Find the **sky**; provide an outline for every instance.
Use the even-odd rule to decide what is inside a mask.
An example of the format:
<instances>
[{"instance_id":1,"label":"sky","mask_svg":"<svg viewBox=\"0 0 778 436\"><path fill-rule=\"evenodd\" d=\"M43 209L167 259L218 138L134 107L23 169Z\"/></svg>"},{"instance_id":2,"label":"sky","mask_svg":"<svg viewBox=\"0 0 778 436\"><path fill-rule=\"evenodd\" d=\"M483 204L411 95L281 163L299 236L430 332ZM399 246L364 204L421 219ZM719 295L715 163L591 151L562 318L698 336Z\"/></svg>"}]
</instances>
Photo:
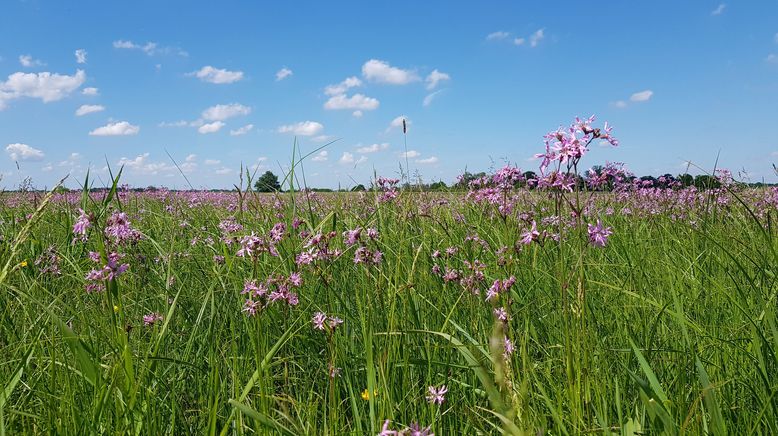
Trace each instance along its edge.
<instances>
[{"instance_id":1,"label":"sky","mask_svg":"<svg viewBox=\"0 0 778 436\"><path fill-rule=\"evenodd\" d=\"M540 2L508 1L294 1L284 2L143 0L123 1L4 0L0 20L0 188L13 189L29 176L36 187L50 187L66 175L69 188L82 185L87 169L98 187L108 183L108 169L124 168L122 182L138 187L229 188L238 183L240 168L283 174L290 167L295 149L304 159L294 172L309 186L337 188L369 183L374 174L395 178L406 165L426 182L441 180L450 184L462 171L487 171L509 163L536 172L544 134L581 116L597 115L598 124L608 120L621 144L616 148L593 144L583 166L622 161L637 175L712 171L715 166L727 168L744 180L777 182L772 165L778 158L778 1L719 1ZM402 134L401 119L408 122L407 137Z\"/></svg>"}]
</instances>

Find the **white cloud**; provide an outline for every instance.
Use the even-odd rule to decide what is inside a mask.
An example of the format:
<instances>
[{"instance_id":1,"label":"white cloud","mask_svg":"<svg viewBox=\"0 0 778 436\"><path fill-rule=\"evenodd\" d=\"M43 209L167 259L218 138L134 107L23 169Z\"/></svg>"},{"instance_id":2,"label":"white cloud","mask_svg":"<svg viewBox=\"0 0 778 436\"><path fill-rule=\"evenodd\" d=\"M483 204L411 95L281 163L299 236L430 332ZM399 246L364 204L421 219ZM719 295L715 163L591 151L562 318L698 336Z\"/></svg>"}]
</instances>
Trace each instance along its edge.
<instances>
[{"instance_id":1,"label":"white cloud","mask_svg":"<svg viewBox=\"0 0 778 436\"><path fill-rule=\"evenodd\" d=\"M23 97L36 98L40 99L45 103L61 100L80 87L84 82L86 78L84 71L78 70L73 76L57 74L53 74L49 72L33 73L28 73L18 72L11 74L5 82L0 82L0 111L4 108L7 102L11 100Z\"/></svg>"},{"instance_id":2,"label":"white cloud","mask_svg":"<svg viewBox=\"0 0 778 436\"><path fill-rule=\"evenodd\" d=\"M427 95L423 100L423 106L429 106L435 98L439 94L444 91L442 90L438 90Z\"/></svg>"},{"instance_id":3,"label":"white cloud","mask_svg":"<svg viewBox=\"0 0 778 436\"><path fill-rule=\"evenodd\" d=\"M134 135L138 134L140 127L125 121L109 123L106 125L95 129L88 134L91 136L121 136Z\"/></svg>"},{"instance_id":4,"label":"white cloud","mask_svg":"<svg viewBox=\"0 0 778 436\"><path fill-rule=\"evenodd\" d=\"M630 101L635 102L643 102L647 101L652 98L653 94L653 91L649 90L643 90L645 91L638 92L631 95L630 100Z\"/></svg>"},{"instance_id":5,"label":"white cloud","mask_svg":"<svg viewBox=\"0 0 778 436\"><path fill-rule=\"evenodd\" d=\"M92 87L87 87L82 90L82 94L84 95L91 96L95 96L99 95L99 92L98 88Z\"/></svg>"},{"instance_id":6,"label":"white cloud","mask_svg":"<svg viewBox=\"0 0 778 436\"><path fill-rule=\"evenodd\" d=\"M363 163L367 161L367 157L363 156L357 159L355 159L353 154L349 152L344 152L339 161L342 164L351 164L355 165Z\"/></svg>"},{"instance_id":7,"label":"white cloud","mask_svg":"<svg viewBox=\"0 0 778 436\"><path fill-rule=\"evenodd\" d=\"M12 160L19 161L41 161L45 156L44 152L38 149L36 149L26 144L20 143L14 143L6 146L6 152L8 153Z\"/></svg>"},{"instance_id":8,"label":"white cloud","mask_svg":"<svg viewBox=\"0 0 778 436\"><path fill-rule=\"evenodd\" d=\"M334 137L330 135L319 135L314 137L310 139L315 142L324 142L332 140Z\"/></svg>"},{"instance_id":9,"label":"white cloud","mask_svg":"<svg viewBox=\"0 0 778 436\"><path fill-rule=\"evenodd\" d=\"M434 164L439 162L439 159L435 156L430 156L432 157L421 159L417 159L415 162L419 164Z\"/></svg>"},{"instance_id":10,"label":"white cloud","mask_svg":"<svg viewBox=\"0 0 778 436\"><path fill-rule=\"evenodd\" d=\"M230 168L224 167L220 167L214 171L214 174L219 175L228 175L232 173L232 171Z\"/></svg>"},{"instance_id":11,"label":"white cloud","mask_svg":"<svg viewBox=\"0 0 778 436\"><path fill-rule=\"evenodd\" d=\"M429 90L435 89L440 82L450 80L449 74L441 72L435 69L426 77L425 82L427 83L426 88Z\"/></svg>"},{"instance_id":12,"label":"white cloud","mask_svg":"<svg viewBox=\"0 0 778 436\"><path fill-rule=\"evenodd\" d=\"M381 103L377 99L360 94L355 94L349 97L344 94L341 94L330 97L324 104L324 108L330 110L336 110L347 109L351 110L355 109L364 110L374 110L378 108Z\"/></svg>"},{"instance_id":13,"label":"white cloud","mask_svg":"<svg viewBox=\"0 0 778 436\"><path fill-rule=\"evenodd\" d=\"M390 145L387 143L377 143L367 146L359 147L356 151L361 154L375 153L376 152L387 149Z\"/></svg>"},{"instance_id":14,"label":"white cloud","mask_svg":"<svg viewBox=\"0 0 778 436\"><path fill-rule=\"evenodd\" d=\"M28 67L26 68L41 66L46 65L42 61L35 59L30 55L20 55L18 59L20 64L24 67Z\"/></svg>"},{"instance_id":15,"label":"white cloud","mask_svg":"<svg viewBox=\"0 0 778 436\"><path fill-rule=\"evenodd\" d=\"M363 64L362 69L363 76L369 81L380 83L396 85L403 85L421 80L413 70L406 70L390 66L387 62L381 60L371 59Z\"/></svg>"},{"instance_id":16,"label":"white cloud","mask_svg":"<svg viewBox=\"0 0 778 436\"><path fill-rule=\"evenodd\" d=\"M132 172L137 174L152 175L156 175L163 172L171 172L175 170L175 166L164 162L150 162L148 159L150 154L147 152L130 159L125 157L120 158L117 162L118 166L126 168ZM185 167L181 166L182 170L186 171ZM191 170L191 167L186 167Z\"/></svg>"},{"instance_id":17,"label":"white cloud","mask_svg":"<svg viewBox=\"0 0 778 436\"><path fill-rule=\"evenodd\" d=\"M231 130L230 133L231 136L237 136L244 135L251 131L254 127L254 125L252 124L248 124L244 126L234 130Z\"/></svg>"},{"instance_id":18,"label":"white cloud","mask_svg":"<svg viewBox=\"0 0 778 436\"><path fill-rule=\"evenodd\" d=\"M415 150L410 150L406 152L403 152L399 154L400 158L415 158L420 156L419 152Z\"/></svg>"},{"instance_id":19,"label":"white cloud","mask_svg":"<svg viewBox=\"0 0 778 436\"><path fill-rule=\"evenodd\" d=\"M323 150L314 156L312 159L315 162L323 162L328 160L328 152L327 150Z\"/></svg>"},{"instance_id":20,"label":"white cloud","mask_svg":"<svg viewBox=\"0 0 778 436\"><path fill-rule=\"evenodd\" d=\"M77 165L81 158L80 154L76 152L74 152L70 154L70 155L67 159L60 162L58 164L59 167L66 167L68 166L73 167Z\"/></svg>"},{"instance_id":21,"label":"white cloud","mask_svg":"<svg viewBox=\"0 0 778 436\"><path fill-rule=\"evenodd\" d=\"M210 166L218 165L222 162L220 160L212 159L206 159L204 162L204 164Z\"/></svg>"},{"instance_id":22,"label":"white cloud","mask_svg":"<svg viewBox=\"0 0 778 436\"><path fill-rule=\"evenodd\" d=\"M178 127L195 126L195 123L183 120L178 120L180 121L168 122L162 122L158 124L158 127ZM198 123L198 126L202 124L203 123Z\"/></svg>"},{"instance_id":23,"label":"white cloud","mask_svg":"<svg viewBox=\"0 0 778 436\"><path fill-rule=\"evenodd\" d=\"M721 2L715 9L711 11L711 15L715 16L719 15L723 13L726 7L726 4L722 3Z\"/></svg>"},{"instance_id":24,"label":"white cloud","mask_svg":"<svg viewBox=\"0 0 778 436\"><path fill-rule=\"evenodd\" d=\"M523 45L526 41L526 39L522 37L518 37L513 40L514 45Z\"/></svg>"},{"instance_id":25,"label":"white cloud","mask_svg":"<svg viewBox=\"0 0 778 436\"><path fill-rule=\"evenodd\" d=\"M529 42L531 47L536 47L545 36L544 33L544 29L541 28L532 34L529 38Z\"/></svg>"},{"instance_id":26,"label":"white cloud","mask_svg":"<svg viewBox=\"0 0 778 436\"><path fill-rule=\"evenodd\" d=\"M358 77L353 76L345 79L341 82L337 84L333 85L328 85L324 91L326 95L333 96L346 93L348 89L361 86L362 82Z\"/></svg>"},{"instance_id":27,"label":"white cloud","mask_svg":"<svg viewBox=\"0 0 778 436\"><path fill-rule=\"evenodd\" d=\"M212 66L203 66L200 70L187 74L187 75L196 77L205 82L216 84L230 84L242 80L244 75L243 71L229 71L225 69L219 69Z\"/></svg>"},{"instance_id":28,"label":"white cloud","mask_svg":"<svg viewBox=\"0 0 778 436\"><path fill-rule=\"evenodd\" d=\"M321 123L313 121L303 121L295 124L285 125L279 126L277 130L280 133L292 133L299 136L312 136L316 135L322 131L324 127Z\"/></svg>"},{"instance_id":29,"label":"white cloud","mask_svg":"<svg viewBox=\"0 0 778 436\"><path fill-rule=\"evenodd\" d=\"M75 52L76 62L79 64L85 64L87 61L87 51L84 49L77 49Z\"/></svg>"},{"instance_id":30,"label":"white cloud","mask_svg":"<svg viewBox=\"0 0 778 436\"><path fill-rule=\"evenodd\" d=\"M352 116L356 118L361 118L363 116L363 112L361 110L357 110L352 112Z\"/></svg>"},{"instance_id":31,"label":"white cloud","mask_svg":"<svg viewBox=\"0 0 778 436\"><path fill-rule=\"evenodd\" d=\"M765 59L766 62L771 63L778 63L778 55L774 54L769 54Z\"/></svg>"},{"instance_id":32,"label":"white cloud","mask_svg":"<svg viewBox=\"0 0 778 436\"><path fill-rule=\"evenodd\" d=\"M497 31L491 33L487 35L486 40L489 41L494 41L503 40L509 37L510 33L509 32L501 31Z\"/></svg>"},{"instance_id":33,"label":"white cloud","mask_svg":"<svg viewBox=\"0 0 778 436\"><path fill-rule=\"evenodd\" d=\"M197 158L197 155L195 154L190 154L185 158L185 162L192 163L192 162L196 162Z\"/></svg>"},{"instance_id":34,"label":"white cloud","mask_svg":"<svg viewBox=\"0 0 778 436\"><path fill-rule=\"evenodd\" d=\"M49 172L53 170L53 165L50 163L47 164L41 168L41 171L45 172Z\"/></svg>"},{"instance_id":35,"label":"white cloud","mask_svg":"<svg viewBox=\"0 0 778 436\"><path fill-rule=\"evenodd\" d=\"M293 75L293 71L289 68L283 67L283 68L276 72L275 77L276 75L276 81L280 81L284 79Z\"/></svg>"},{"instance_id":36,"label":"white cloud","mask_svg":"<svg viewBox=\"0 0 778 436\"><path fill-rule=\"evenodd\" d=\"M118 40L113 42L113 47L117 49L139 50L150 56L156 55L175 54L184 57L188 56L188 53L176 47L161 47L155 42L148 42L143 45L137 44L128 40Z\"/></svg>"},{"instance_id":37,"label":"white cloud","mask_svg":"<svg viewBox=\"0 0 778 436\"><path fill-rule=\"evenodd\" d=\"M226 104L227 105L222 104L213 106L208 108L202 112L202 118L209 121L223 121L230 118L238 116L247 115L251 112L251 108L236 103Z\"/></svg>"},{"instance_id":38,"label":"white cloud","mask_svg":"<svg viewBox=\"0 0 778 436\"><path fill-rule=\"evenodd\" d=\"M398 128L402 129L403 125L403 120L405 120L406 125L406 129L412 124L410 119L404 115L400 115L392 120L390 123L388 129L387 127L387 132L394 128Z\"/></svg>"},{"instance_id":39,"label":"white cloud","mask_svg":"<svg viewBox=\"0 0 778 436\"><path fill-rule=\"evenodd\" d=\"M614 107L621 109L626 108L628 103L622 100L619 100L612 103Z\"/></svg>"},{"instance_id":40,"label":"white cloud","mask_svg":"<svg viewBox=\"0 0 778 436\"><path fill-rule=\"evenodd\" d=\"M104 111L105 107L101 105L81 105L75 112L75 116L81 116L102 111Z\"/></svg>"},{"instance_id":41,"label":"white cloud","mask_svg":"<svg viewBox=\"0 0 778 436\"><path fill-rule=\"evenodd\" d=\"M225 123L221 121L215 121L215 122L204 124L198 128L198 132L202 134L214 133L219 131L223 126L224 128Z\"/></svg>"}]
</instances>

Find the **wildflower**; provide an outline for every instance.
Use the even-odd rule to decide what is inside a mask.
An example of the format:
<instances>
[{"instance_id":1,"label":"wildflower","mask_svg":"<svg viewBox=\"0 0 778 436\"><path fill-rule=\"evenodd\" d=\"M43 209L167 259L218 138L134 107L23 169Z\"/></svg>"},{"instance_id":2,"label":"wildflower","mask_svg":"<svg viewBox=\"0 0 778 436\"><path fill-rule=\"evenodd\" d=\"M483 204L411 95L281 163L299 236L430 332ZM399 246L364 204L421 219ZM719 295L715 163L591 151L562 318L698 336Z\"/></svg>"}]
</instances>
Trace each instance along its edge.
<instances>
[{"instance_id":1,"label":"wildflower","mask_svg":"<svg viewBox=\"0 0 778 436\"><path fill-rule=\"evenodd\" d=\"M427 427L423 428L417 423L413 421L408 428L403 434L407 434L409 436L434 436L434 433L431 432L431 427Z\"/></svg>"},{"instance_id":2,"label":"wildflower","mask_svg":"<svg viewBox=\"0 0 778 436\"><path fill-rule=\"evenodd\" d=\"M521 236L520 242L525 245L528 245L537 240L540 234L537 229L537 223L533 219L530 229L524 232Z\"/></svg>"},{"instance_id":3,"label":"wildflower","mask_svg":"<svg viewBox=\"0 0 778 436\"><path fill-rule=\"evenodd\" d=\"M76 236L73 241L80 240L83 242L87 241L87 234L88 230L91 226L92 217L84 212L82 209L78 209L80 214L73 226L73 232Z\"/></svg>"},{"instance_id":4,"label":"wildflower","mask_svg":"<svg viewBox=\"0 0 778 436\"><path fill-rule=\"evenodd\" d=\"M371 398L374 398L378 396L378 390L376 389L375 388L371 397L369 390L365 389L361 394L361 398L365 401L367 401Z\"/></svg>"},{"instance_id":5,"label":"wildflower","mask_svg":"<svg viewBox=\"0 0 778 436\"><path fill-rule=\"evenodd\" d=\"M312 320L313 325L314 329L323 330L321 331L325 330L325 323L327 318L326 314L325 314L321 312L316 312L313 317Z\"/></svg>"},{"instance_id":6,"label":"wildflower","mask_svg":"<svg viewBox=\"0 0 778 436\"><path fill-rule=\"evenodd\" d=\"M122 212L114 212L108 219L106 223L105 236L113 240L114 243L121 244L127 242L136 242L141 238L141 234L137 230L133 229L126 213Z\"/></svg>"},{"instance_id":7,"label":"wildflower","mask_svg":"<svg viewBox=\"0 0 778 436\"><path fill-rule=\"evenodd\" d=\"M249 316L253 316L257 314L257 312L261 310L262 306L260 302L249 299L247 299L244 304L242 311L246 313Z\"/></svg>"},{"instance_id":8,"label":"wildflower","mask_svg":"<svg viewBox=\"0 0 778 436\"><path fill-rule=\"evenodd\" d=\"M496 319L504 323L508 321L509 317L507 312L505 308L503 307L500 307L493 309L493 314Z\"/></svg>"},{"instance_id":9,"label":"wildflower","mask_svg":"<svg viewBox=\"0 0 778 436\"><path fill-rule=\"evenodd\" d=\"M270 232L270 237L272 241L277 242L281 241L286 233L286 226L283 222L279 222L274 225Z\"/></svg>"},{"instance_id":10,"label":"wildflower","mask_svg":"<svg viewBox=\"0 0 778 436\"><path fill-rule=\"evenodd\" d=\"M448 391L447 385L442 385L437 388L434 386L428 386L428 393L426 397L427 401L431 404L436 404L441 405L445 400L445 395Z\"/></svg>"},{"instance_id":11,"label":"wildflower","mask_svg":"<svg viewBox=\"0 0 778 436\"><path fill-rule=\"evenodd\" d=\"M28 264L29 263L25 260L24 260L19 264L21 268L22 267L26 267Z\"/></svg>"},{"instance_id":12,"label":"wildflower","mask_svg":"<svg viewBox=\"0 0 778 436\"><path fill-rule=\"evenodd\" d=\"M377 435L380 436L397 436L399 432L390 429L389 426L391 422L391 421L387 419L384 423L382 427L382 431Z\"/></svg>"},{"instance_id":13,"label":"wildflower","mask_svg":"<svg viewBox=\"0 0 778 436\"><path fill-rule=\"evenodd\" d=\"M349 246L354 245L359 242L360 236L361 238L361 234L362 228L356 228L356 229L343 232L344 243Z\"/></svg>"},{"instance_id":14,"label":"wildflower","mask_svg":"<svg viewBox=\"0 0 778 436\"><path fill-rule=\"evenodd\" d=\"M143 320L144 326L153 326L156 322L161 321L163 320L163 316L157 312L153 312L143 316Z\"/></svg>"},{"instance_id":15,"label":"wildflower","mask_svg":"<svg viewBox=\"0 0 778 436\"><path fill-rule=\"evenodd\" d=\"M503 345L504 349L503 356L506 360L510 358L514 351L514 345L510 339L509 339L506 335L503 340Z\"/></svg>"},{"instance_id":16,"label":"wildflower","mask_svg":"<svg viewBox=\"0 0 778 436\"><path fill-rule=\"evenodd\" d=\"M612 229L609 227L604 227L598 218L596 225L588 224L588 229L589 242L594 246L599 247L603 247L606 245L608 238L612 233Z\"/></svg>"},{"instance_id":17,"label":"wildflower","mask_svg":"<svg viewBox=\"0 0 778 436\"><path fill-rule=\"evenodd\" d=\"M334 379L335 378L341 375L342 369L338 367L334 367L331 363L328 369L329 377Z\"/></svg>"}]
</instances>

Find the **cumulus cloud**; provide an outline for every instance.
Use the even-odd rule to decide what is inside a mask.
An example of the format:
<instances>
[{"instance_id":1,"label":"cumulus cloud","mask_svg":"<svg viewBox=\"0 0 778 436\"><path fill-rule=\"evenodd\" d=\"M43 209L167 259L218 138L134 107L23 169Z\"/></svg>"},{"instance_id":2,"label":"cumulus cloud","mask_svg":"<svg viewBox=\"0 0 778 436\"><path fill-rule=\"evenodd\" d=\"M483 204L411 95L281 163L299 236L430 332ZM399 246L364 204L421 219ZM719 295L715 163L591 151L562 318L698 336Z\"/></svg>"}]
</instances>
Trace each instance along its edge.
<instances>
[{"instance_id":1,"label":"cumulus cloud","mask_svg":"<svg viewBox=\"0 0 778 436\"><path fill-rule=\"evenodd\" d=\"M218 165L222 162L220 160L212 159L206 159L204 162L205 165L212 166Z\"/></svg>"},{"instance_id":2,"label":"cumulus cloud","mask_svg":"<svg viewBox=\"0 0 778 436\"><path fill-rule=\"evenodd\" d=\"M645 91L637 92L631 95L630 100L630 101L635 102L643 102L647 101L652 98L653 95L653 91L649 90L643 90Z\"/></svg>"},{"instance_id":3,"label":"cumulus cloud","mask_svg":"<svg viewBox=\"0 0 778 436\"><path fill-rule=\"evenodd\" d=\"M423 100L423 106L429 106L436 97L436 96L440 94L444 90L438 90L427 95Z\"/></svg>"},{"instance_id":4,"label":"cumulus cloud","mask_svg":"<svg viewBox=\"0 0 778 436\"><path fill-rule=\"evenodd\" d=\"M363 156L362 156L357 159L355 159L355 157L352 153L348 152L344 152L339 161L342 164L351 164L355 165L363 163L367 161L367 157Z\"/></svg>"},{"instance_id":5,"label":"cumulus cloud","mask_svg":"<svg viewBox=\"0 0 778 436\"><path fill-rule=\"evenodd\" d=\"M280 81L293 75L293 71L289 68L283 67L283 68L276 72L275 77L276 77L276 81Z\"/></svg>"},{"instance_id":6,"label":"cumulus cloud","mask_svg":"<svg viewBox=\"0 0 778 436\"><path fill-rule=\"evenodd\" d=\"M529 38L529 42L531 47L537 47L538 44L545 38L544 29L541 28L532 34Z\"/></svg>"},{"instance_id":7,"label":"cumulus cloud","mask_svg":"<svg viewBox=\"0 0 778 436\"><path fill-rule=\"evenodd\" d=\"M389 148L389 143L376 143L368 146L359 147L356 151L361 154L374 153Z\"/></svg>"},{"instance_id":8,"label":"cumulus cloud","mask_svg":"<svg viewBox=\"0 0 778 436\"><path fill-rule=\"evenodd\" d=\"M323 162L328 160L328 152L327 150L323 150L314 156L312 159L315 162Z\"/></svg>"},{"instance_id":9,"label":"cumulus cloud","mask_svg":"<svg viewBox=\"0 0 778 436\"><path fill-rule=\"evenodd\" d=\"M421 159L419 159L415 160L416 163L421 164L434 164L439 162L439 159L435 156L430 156L432 157Z\"/></svg>"},{"instance_id":10,"label":"cumulus cloud","mask_svg":"<svg viewBox=\"0 0 778 436\"><path fill-rule=\"evenodd\" d=\"M324 108L330 110L336 110L347 109L352 110L356 109L363 110L374 110L379 107L380 103L377 99L360 94L355 94L349 97L344 94L341 94L330 97L324 104Z\"/></svg>"},{"instance_id":11,"label":"cumulus cloud","mask_svg":"<svg viewBox=\"0 0 778 436\"><path fill-rule=\"evenodd\" d=\"M7 80L0 83L0 111L6 106L8 101L19 98L25 97L41 99L45 103L61 100L80 87L87 78L83 70L78 70L73 76L68 75L54 74L49 72L33 73L29 73L17 72L9 75Z\"/></svg>"},{"instance_id":12,"label":"cumulus cloud","mask_svg":"<svg viewBox=\"0 0 778 436\"><path fill-rule=\"evenodd\" d=\"M227 175L232 174L232 170L229 168L225 167L221 167L215 170L214 169L214 174L219 175Z\"/></svg>"},{"instance_id":13,"label":"cumulus cloud","mask_svg":"<svg viewBox=\"0 0 778 436\"><path fill-rule=\"evenodd\" d=\"M501 31L497 31L491 33L487 35L486 40L489 41L496 41L503 40L509 37L510 33L509 32Z\"/></svg>"},{"instance_id":14,"label":"cumulus cloud","mask_svg":"<svg viewBox=\"0 0 778 436\"><path fill-rule=\"evenodd\" d=\"M386 84L399 85L404 85L421 80L415 71L393 67L388 63L381 60L371 59L364 63L362 67L362 75L369 81Z\"/></svg>"},{"instance_id":15,"label":"cumulus cloud","mask_svg":"<svg viewBox=\"0 0 778 436\"><path fill-rule=\"evenodd\" d=\"M126 121L109 123L106 125L95 129L88 134L91 136L126 136L139 134L140 126L133 125Z\"/></svg>"},{"instance_id":16,"label":"cumulus cloud","mask_svg":"<svg viewBox=\"0 0 778 436\"><path fill-rule=\"evenodd\" d=\"M222 104L213 106L208 108L202 112L202 118L209 121L223 121L233 117L247 115L251 113L251 108L237 103L232 103L230 104Z\"/></svg>"},{"instance_id":17,"label":"cumulus cloud","mask_svg":"<svg viewBox=\"0 0 778 436\"><path fill-rule=\"evenodd\" d=\"M142 45L129 40L118 40L113 42L113 47L117 49L136 50L142 51L144 53L149 56L160 55L173 54L184 57L188 56L188 53L176 47L164 47L160 46L155 42L148 42Z\"/></svg>"},{"instance_id":18,"label":"cumulus cloud","mask_svg":"<svg viewBox=\"0 0 778 436\"><path fill-rule=\"evenodd\" d=\"M186 74L189 76L194 76L205 82L216 84L230 84L242 80L244 76L243 71L229 71L225 69L219 69L209 65L201 68L200 70Z\"/></svg>"},{"instance_id":19,"label":"cumulus cloud","mask_svg":"<svg viewBox=\"0 0 778 436\"><path fill-rule=\"evenodd\" d=\"M101 105L81 105L75 112L75 116L81 116L86 115L92 113L100 112L105 110L105 107Z\"/></svg>"},{"instance_id":20,"label":"cumulus cloud","mask_svg":"<svg viewBox=\"0 0 778 436\"><path fill-rule=\"evenodd\" d=\"M76 62L79 64L85 64L87 61L87 51L84 49L77 49L75 52Z\"/></svg>"},{"instance_id":21,"label":"cumulus cloud","mask_svg":"<svg viewBox=\"0 0 778 436\"><path fill-rule=\"evenodd\" d=\"M628 106L627 102L626 102L622 100L619 100L612 103L614 107L622 109L627 107Z\"/></svg>"},{"instance_id":22,"label":"cumulus cloud","mask_svg":"<svg viewBox=\"0 0 778 436\"><path fill-rule=\"evenodd\" d=\"M722 3L720 3L715 9L711 11L711 15L713 16L717 16L722 14L724 11L726 7L726 4Z\"/></svg>"},{"instance_id":23,"label":"cumulus cloud","mask_svg":"<svg viewBox=\"0 0 778 436\"><path fill-rule=\"evenodd\" d=\"M118 166L127 168L132 173L147 175L156 175L165 172L172 172L175 168L175 166L164 162L151 162L149 159L150 154L148 152L139 155L131 159L124 157L120 158L117 162ZM184 167L182 164L181 169L186 172L190 172L193 168L190 166Z\"/></svg>"},{"instance_id":24,"label":"cumulus cloud","mask_svg":"<svg viewBox=\"0 0 778 436\"><path fill-rule=\"evenodd\" d=\"M198 132L202 134L214 133L219 131L223 126L224 128L225 123L221 121L215 121L215 122L204 124L198 128Z\"/></svg>"},{"instance_id":25,"label":"cumulus cloud","mask_svg":"<svg viewBox=\"0 0 778 436\"><path fill-rule=\"evenodd\" d=\"M326 95L333 96L346 93L351 88L362 86L362 82L358 77L352 76L345 79L341 82L337 84L327 86L324 91Z\"/></svg>"},{"instance_id":26,"label":"cumulus cloud","mask_svg":"<svg viewBox=\"0 0 778 436\"><path fill-rule=\"evenodd\" d=\"M312 136L316 135L322 131L324 127L321 123L313 121L303 121L295 124L285 125L279 126L277 130L280 133L292 133L299 136Z\"/></svg>"},{"instance_id":27,"label":"cumulus cloud","mask_svg":"<svg viewBox=\"0 0 778 436\"><path fill-rule=\"evenodd\" d=\"M99 91L98 88L92 87L87 87L82 90L82 94L88 96L95 96L99 95Z\"/></svg>"},{"instance_id":28,"label":"cumulus cloud","mask_svg":"<svg viewBox=\"0 0 778 436\"><path fill-rule=\"evenodd\" d=\"M28 68L42 66L46 65L42 61L35 59L30 55L20 55L18 59L20 64L24 67Z\"/></svg>"},{"instance_id":29,"label":"cumulus cloud","mask_svg":"<svg viewBox=\"0 0 778 436\"><path fill-rule=\"evenodd\" d=\"M40 150L23 143L15 143L6 145L6 151L12 160L17 161L41 161L45 156L44 152Z\"/></svg>"},{"instance_id":30,"label":"cumulus cloud","mask_svg":"<svg viewBox=\"0 0 778 436\"><path fill-rule=\"evenodd\" d=\"M411 120L407 117L404 115L400 115L392 120L389 125L388 129L387 127L387 132L395 128L397 128L402 129L403 125L403 120L405 120L406 128L407 129L411 124Z\"/></svg>"},{"instance_id":31,"label":"cumulus cloud","mask_svg":"<svg viewBox=\"0 0 778 436\"><path fill-rule=\"evenodd\" d=\"M356 118L361 118L363 116L363 112L361 110L357 110L352 112L352 116Z\"/></svg>"},{"instance_id":32,"label":"cumulus cloud","mask_svg":"<svg viewBox=\"0 0 778 436\"><path fill-rule=\"evenodd\" d=\"M427 89L431 90L437 87L440 82L450 80L449 74L441 72L435 69L427 76L425 80Z\"/></svg>"},{"instance_id":33,"label":"cumulus cloud","mask_svg":"<svg viewBox=\"0 0 778 436\"><path fill-rule=\"evenodd\" d=\"M230 133L231 136L237 136L244 135L248 133L254 128L254 124L248 124L244 126L234 130L231 130Z\"/></svg>"},{"instance_id":34,"label":"cumulus cloud","mask_svg":"<svg viewBox=\"0 0 778 436\"><path fill-rule=\"evenodd\" d=\"M418 151L414 150L408 150L410 151L400 153L400 158L415 158L420 156L420 154Z\"/></svg>"}]
</instances>

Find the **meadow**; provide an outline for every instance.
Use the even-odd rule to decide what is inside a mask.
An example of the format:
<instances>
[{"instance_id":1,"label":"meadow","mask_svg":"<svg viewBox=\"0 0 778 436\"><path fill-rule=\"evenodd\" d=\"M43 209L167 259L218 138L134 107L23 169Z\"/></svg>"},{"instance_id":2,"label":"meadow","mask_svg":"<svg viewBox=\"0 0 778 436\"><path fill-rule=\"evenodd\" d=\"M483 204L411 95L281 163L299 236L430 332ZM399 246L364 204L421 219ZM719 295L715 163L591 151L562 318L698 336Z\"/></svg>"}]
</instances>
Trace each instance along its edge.
<instances>
[{"instance_id":1,"label":"meadow","mask_svg":"<svg viewBox=\"0 0 778 436\"><path fill-rule=\"evenodd\" d=\"M287 174L284 193L253 193L250 177L234 192L123 190L120 170L107 189L94 192L88 178L81 192L3 192L0 213L0 434L283 434L287 435L666 434L778 434L778 324L776 320L778 188L748 188L732 180L727 172L716 172L717 187L652 186L631 177L618 165L609 164L578 181L579 163L591 141L612 141L609 128L595 129L591 120L576 120L571 127L548 134L538 179L527 180L520 169L508 166L468 182L466 191L419 192L395 179L377 177L367 192L321 194L298 188L299 173Z\"/></svg>"}]
</instances>

